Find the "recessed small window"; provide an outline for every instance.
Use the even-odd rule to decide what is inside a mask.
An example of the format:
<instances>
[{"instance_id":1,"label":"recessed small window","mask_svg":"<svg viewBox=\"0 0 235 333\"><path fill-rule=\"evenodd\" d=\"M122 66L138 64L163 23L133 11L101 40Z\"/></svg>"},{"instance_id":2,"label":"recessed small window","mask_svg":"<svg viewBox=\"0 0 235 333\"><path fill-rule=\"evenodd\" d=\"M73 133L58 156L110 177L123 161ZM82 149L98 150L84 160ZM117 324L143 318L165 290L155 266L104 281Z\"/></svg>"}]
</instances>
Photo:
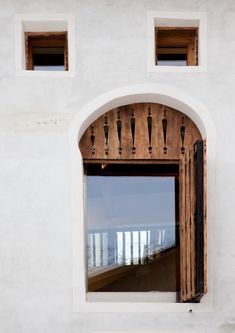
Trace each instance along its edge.
<instances>
[{"instance_id":1,"label":"recessed small window","mask_svg":"<svg viewBox=\"0 0 235 333\"><path fill-rule=\"evenodd\" d=\"M68 71L68 49L67 32L25 32L25 43L26 65L26 70L47 71Z\"/></svg>"},{"instance_id":2,"label":"recessed small window","mask_svg":"<svg viewBox=\"0 0 235 333\"><path fill-rule=\"evenodd\" d=\"M198 66L198 28L194 27L193 28L175 27L156 27L156 65L161 66Z\"/></svg>"}]
</instances>

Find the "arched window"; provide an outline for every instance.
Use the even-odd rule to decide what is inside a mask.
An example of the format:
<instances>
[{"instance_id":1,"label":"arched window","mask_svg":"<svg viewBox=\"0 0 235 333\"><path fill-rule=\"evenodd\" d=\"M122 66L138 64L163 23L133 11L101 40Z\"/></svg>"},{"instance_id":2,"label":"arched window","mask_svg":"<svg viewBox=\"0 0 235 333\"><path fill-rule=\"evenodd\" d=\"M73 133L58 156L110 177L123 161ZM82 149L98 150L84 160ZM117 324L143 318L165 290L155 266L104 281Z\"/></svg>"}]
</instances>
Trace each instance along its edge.
<instances>
[{"instance_id":1,"label":"arched window","mask_svg":"<svg viewBox=\"0 0 235 333\"><path fill-rule=\"evenodd\" d=\"M206 211L205 144L198 129L192 120L177 110L158 104L140 103L119 107L108 112L100 117L87 128L80 141L79 146L83 157L84 169L87 181L86 219L87 227L87 291L119 292L142 291L176 291L180 302L199 302L206 290Z\"/></svg>"}]
</instances>

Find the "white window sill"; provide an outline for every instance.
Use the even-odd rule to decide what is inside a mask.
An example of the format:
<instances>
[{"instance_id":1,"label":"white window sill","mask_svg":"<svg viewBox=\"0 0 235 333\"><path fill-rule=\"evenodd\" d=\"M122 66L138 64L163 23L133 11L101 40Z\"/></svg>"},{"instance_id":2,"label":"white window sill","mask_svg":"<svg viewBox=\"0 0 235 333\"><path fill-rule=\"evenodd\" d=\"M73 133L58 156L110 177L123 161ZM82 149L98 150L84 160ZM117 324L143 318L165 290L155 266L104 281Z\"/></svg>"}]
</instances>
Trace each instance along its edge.
<instances>
[{"instance_id":1,"label":"white window sill","mask_svg":"<svg viewBox=\"0 0 235 333\"><path fill-rule=\"evenodd\" d=\"M204 330L192 329L186 329L174 330L176 329L168 330L163 329L149 330L111 330L113 329L109 330L104 329L106 330L92 330L91 333L205 333L205 331Z\"/></svg>"},{"instance_id":2,"label":"white window sill","mask_svg":"<svg viewBox=\"0 0 235 333\"><path fill-rule=\"evenodd\" d=\"M90 302L129 302L135 302L144 303L142 302L154 303L158 302L165 303L176 303L176 292L88 292L87 295L87 301Z\"/></svg>"},{"instance_id":3,"label":"white window sill","mask_svg":"<svg viewBox=\"0 0 235 333\"><path fill-rule=\"evenodd\" d=\"M207 70L205 66L163 66L152 65L148 66L148 72L155 72L164 73L168 72L175 73L197 73L206 72L206 70Z\"/></svg>"},{"instance_id":4,"label":"white window sill","mask_svg":"<svg viewBox=\"0 0 235 333\"><path fill-rule=\"evenodd\" d=\"M163 329L149 330L125 330L127 329L121 330L109 330L104 329L106 330L92 330L91 333L205 333L205 331L204 330L192 329L176 329L167 330Z\"/></svg>"},{"instance_id":5,"label":"white window sill","mask_svg":"<svg viewBox=\"0 0 235 333\"><path fill-rule=\"evenodd\" d=\"M157 302L154 298L158 293L144 293L141 298L141 293L133 293L130 299L129 294L131 293L120 293L124 295L112 297L114 293L109 293L108 292L106 296L102 295L98 296L91 295L95 293L86 293L85 298L83 295L79 294L77 288L74 288L74 295L80 295L80 297L74 297L74 303L73 310L74 312L85 313L93 312L94 313L101 313L99 312L108 313L114 312L121 313L167 313L172 312L176 313L201 312L212 312L213 310L212 299L210 294L204 295L200 303L176 303L175 300L175 293L169 293L168 297L173 297L174 300L170 302L159 298ZM168 293L162 293L164 298ZM101 297L102 301L97 298ZM120 297L119 301L116 297Z\"/></svg>"},{"instance_id":6,"label":"white window sill","mask_svg":"<svg viewBox=\"0 0 235 333\"><path fill-rule=\"evenodd\" d=\"M27 70L20 70L16 72L17 77L18 76L31 77L44 77L42 78L54 77L58 78L59 77L74 77L75 75L74 71L71 70L67 71L45 71Z\"/></svg>"}]
</instances>

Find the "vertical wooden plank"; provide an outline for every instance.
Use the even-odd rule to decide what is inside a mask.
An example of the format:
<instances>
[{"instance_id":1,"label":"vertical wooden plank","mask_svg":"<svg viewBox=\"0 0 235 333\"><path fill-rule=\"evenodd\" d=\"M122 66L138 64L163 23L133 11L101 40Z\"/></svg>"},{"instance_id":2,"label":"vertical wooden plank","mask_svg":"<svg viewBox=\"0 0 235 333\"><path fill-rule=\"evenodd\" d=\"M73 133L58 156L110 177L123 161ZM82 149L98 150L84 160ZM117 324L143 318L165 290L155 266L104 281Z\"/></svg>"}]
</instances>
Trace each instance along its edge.
<instances>
[{"instance_id":1,"label":"vertical wooden plank","mask_svg":"<svg viewBox=\"0 0 235 333\"><path fill-rule=\"evenodd\" d=\"M130 123L131 113L131 109L129 105L125 106L122 106L120 109L120 115L122 123L122 158L125 159L132 159L132 154L131 150L132 146L131 129Z\"/></svg>"},{"instance_id":2,"label":"vertical wooden plank","mask_svg":"<svg viewBox=\"0 0 235 333\"><path fill-rule=\"evenodd\" d=\"M187 66L196 66L196 54L195 45L195 41L194 39L190 41L187 45Z\"/></svg>"},{"instance_id":3,"label":"vertical wooden plank","mask_svg":"<svg viewBox=\"0 0 235 333\"><path fill-rule=\"evenodd\" d=\"M33 56L32 45L29 34L27 33L25 33L25 48L26 60L25 58L26 64L26 69L29 70L33 70Z\"/></svg>"},{"instance_id":4,"label":"vertical wooden plank","mask_svg":"<svg viewBox=\"0 0 235 333\"><path fill-rule=\"evenodd\" d=\"M161 111L162 106L158 104L150 104L152 112L152 157L154 159L160 158L162 151L162 139L161 120Z\"/></svg>"},{"instance_id":5,"label":"vertical wooden plank","mask_svg":"<svg viewBox=\"0 0 235 333\"><path fill-rule=\"evenodd\" d=\"M109 128L108 143L108 147L107 145L108 150L107 152L106 159L112 158L113 159L119 159L119 145L118 138L116 121L117 119L117 108L116 108L112 110L114 111L112 112L108 112L107 115L107 123Z\"/></svg>"},{"instance_id":6,"label":"vertical wooden plank","mask_svg":"<svg viewBox=\"0 0 235 333\"><path fill-rule=\"evenodd\" d=\"M96 157L99 158L105 159L106 158L105 153L105 144L104 127L104 122L105 114L101 116L98 121L94 123L95 130L96 136Z\"/></svg>"},{"instance_id":7,"label":"vertical wooden plank","mask_svg":"<svg viewBox=\"0 0 235 333\"><path fill-rule=\"evenodd\" d=\"M190 252L191 272L191 286L192 296L195 295L195 224L194 220L195 206L195 186L194 181L195 177L194 168L194 157L193 152L191 152L190 167L190 181L191 185L190 194L190 201L191 205L190 214L190 226L191 224L190 233L190 241L191 239L190 248Z\"/></svg>"},{"instance_id":8,"label":"vertical wooden plank","mask_svg":"<svg viewBox=\"0 0 235 333\"><path fill-rule=\"evenodd\" d=\"M186 217L185 224L186 244L186 272L187 281L186 285L187 293L187 298L188 300L191 296L191 271L190 266L191 268L190 255L190 151L189 149L186 153L186 169L185 174L186 182L185 187L186 185L185 196L185 206L186 214L185 212Z\"/></svg>"},{"instance_id":9,"label":"vertical wooden plank","mask_svg":"<svg viewBox=\"0 0 235 333\"><path fill-rule=\"evenodd\" d=\"M144 159L152 159L153 157L153 117L152 115L154 111L152 109L151 104L145 103L144 102L143 107L142 126L144 128L143 135L143 147L142 152ZM150 118L152 122L152 126L150 126L150 131L151 129L150 136L149 138L148 122L149 110L150 112ZM149 140L151 136L151 144ZM150 148L151 146L152 148L152 149Z\"/></svg>"},{"instance_id":10,"label":"vertical wooden plank","mask_svg":"<svg viewBox=\"0 0 235 333\"><path fill-rule=\"evenodd\" d=\"M24 39L25 55L25 66L26 70L27 70L31 69L29 67L29 46L28 39L28 35L25 31L24 35Z\"/></svg>"},{"instance_id":11,"label":"vertical wooden plank","mask_svg":"<svg viewBox=\"0 0 235 333\"><path fill-rule=\"evenodd\" d=\"M68 71L69 67L68 60L68 35L66 31L65 35L64 50L64 63L65 71Z\"/></svg>"},{"instance_id":12,"label":"vertical wooden plank","mask_svg":"<svg viewBox=\"0 0 235 333\"><path fill-rule=\"evenodd\" d=\"M148 147L148 137L147 116L147 108L148 108L147 104L144 103L134 104L135 125L135 144L136 150L134 156L135 159L145 159L149 158Z\"/></svg>"},{"instance_id":13,"label":"vertical wooden plank","mask_svg":"<svg viewBox=\"0 0 235 333\"><path fill-rule=\"evenodd\" d=\"M185 156L184 154L181 158L180 163L180 301L183 302L186 298L186 292L185 288L186 282L186 272L185 251L185 200Z\"/></svg>"}]
</instances>

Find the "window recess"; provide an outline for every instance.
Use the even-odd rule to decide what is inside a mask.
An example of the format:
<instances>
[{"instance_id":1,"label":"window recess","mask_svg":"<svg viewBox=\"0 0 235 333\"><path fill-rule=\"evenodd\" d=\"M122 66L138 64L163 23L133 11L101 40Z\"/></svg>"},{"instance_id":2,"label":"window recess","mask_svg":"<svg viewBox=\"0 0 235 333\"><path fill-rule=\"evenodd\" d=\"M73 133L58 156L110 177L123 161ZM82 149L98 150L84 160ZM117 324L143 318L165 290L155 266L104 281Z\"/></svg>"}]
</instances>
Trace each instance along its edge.
<instances>
[{"instance_id":1,"label":"window recess","mask_svg":"<svg viewBox=\"0 0 235 333\"><path fill-rule=\"evenodd\" d=\"M156 61L156 65L161 66L198 66L198 28L194 27L155 27L155 39Z\"/></svg>"},{"instance_id":2,"label":"window recess","mask_svg":"<svg viewBox=\"0 0 235 333\"><path fill-rule=\"evenodd\" d=\"M87 241L87 263L88 291L132 291L141 291L151 291L177 291L179 302L198 303L207 290L206 278L206 146L197 127L191 119L179 111L163 105L151 103L140 103L119 107L108 112L100 117L89 126L81 138L79 145L82 154L87 182ZM166 266L160 264L171 257L176 259L171 260L171 272L175 272L175 280L166 286L151 280L155 274L166 283L168 275L164 270ZM141 283L134 284L142 274L146 274ZM173 212L171 218L167 217L168 212ZM179 261L176 257L179 249ZM144 208L140 209L142 203ZM142 219L137 223L138 218Z\"/></svg>"},{"instance_id":3,"label":"window recess","mask_svg":"<svg viewBox=\"0 0 235 333\"><path fill-rule=\"evenodd\" d=\"M44 71L68 71L68 43L67 32L25 32L25 48L26 68L27 70Z\"/></svg>"}]
</instances>

